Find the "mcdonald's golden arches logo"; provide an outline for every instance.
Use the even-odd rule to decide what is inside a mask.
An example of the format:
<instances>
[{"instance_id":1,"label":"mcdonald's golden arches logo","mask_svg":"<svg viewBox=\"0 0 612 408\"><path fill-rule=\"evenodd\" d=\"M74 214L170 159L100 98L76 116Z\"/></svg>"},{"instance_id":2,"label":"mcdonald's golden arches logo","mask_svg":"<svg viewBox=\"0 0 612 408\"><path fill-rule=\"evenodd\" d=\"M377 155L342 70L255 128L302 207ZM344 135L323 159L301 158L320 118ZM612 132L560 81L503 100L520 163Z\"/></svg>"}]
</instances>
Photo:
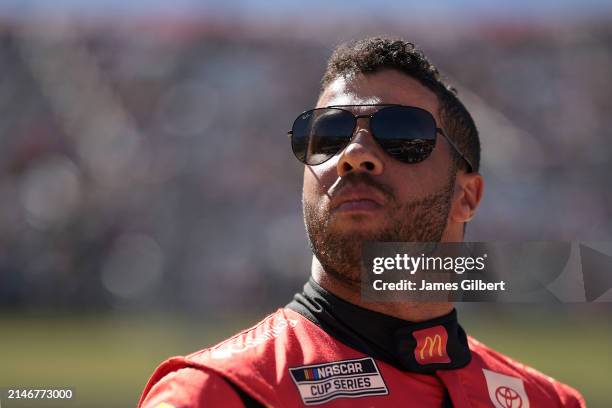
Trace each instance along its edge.
<instances>
[{"instance_id":1,"label":"mcdonald's golden arches logo","mask_svg":"<svg viewBox=\"0 0 612 408\"><path fill-rule=\"evenodd\" d=\"M447 363L451 361L447 353L447 345L448 335L444 326L439 325L428 328L414 331L412 334L417 343L414 352L416 361L421 365L436 363Z\"/></svg>"},{"instance_id":2,"label":"mcdonald's golden arches logo","mask_svg":"<svg viewBox=\"0 0 612 408\"><path fill-rule=\"evenodd\" d=\"M426 350L429 344L428 353L429 357L433 357L434 353L437 350L437 355L442 358L442 339L440 335L437 334L432 337L430 336L426 336L423 346L420 351L420 359L423 360L425 359L424 355ZM436 348L437 344L437 349Z\"/></svg>"}]
</instances>

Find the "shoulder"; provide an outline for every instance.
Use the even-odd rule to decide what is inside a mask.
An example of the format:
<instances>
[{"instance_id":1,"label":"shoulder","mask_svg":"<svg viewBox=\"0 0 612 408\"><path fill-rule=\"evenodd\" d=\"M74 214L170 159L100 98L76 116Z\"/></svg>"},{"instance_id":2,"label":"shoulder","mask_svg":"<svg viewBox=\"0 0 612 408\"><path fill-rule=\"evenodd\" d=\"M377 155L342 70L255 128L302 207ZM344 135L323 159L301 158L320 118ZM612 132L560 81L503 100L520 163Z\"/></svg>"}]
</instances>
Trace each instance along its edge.
<instances>
[{"instance_id":1,"label":"shoulder","mask_svg":"<svg viewBox=\"0 0 612 408\"><path fill-rule=\"evenodd\" d=\"M157 395L163 391L165 394L188 395L193 401L206 396L236 394L237 389L260 401L274 401L274 386L285 377L287 363L298 354L297 359L301 362L304 354L316 353L316 347L309 340L317 329L315 325L294 311L287 309L280 309L266 317L255 325L213 346L185 356L169 358L157 368L146 387L141 398L141 404L149 400L151 394ZM146 408L158 408L151 404L139 406ZM217 406L208 400L206 406ZM183 404L187 406L201 406L195 405ZM322 339L317 337L317 343Z\"/></svg>"},{"instance_id":2,"label":"shoulder","mask_svg":"<svg viewBox=\"0 0 612 408\"><path fill-rule=\"evenodd\" d=\"M564 407L586 407L586 404L581 394L575 389L527 365L517 361L487 346L481 342L471 337L468 337L469 345L473 355L473 359L477 359L482 366L496 373L500 373L521 379L531 389L537 392L550 401L557 400Z\"/></svg>"},{"instance_id":3,"label":"shoulder","mask_svg":"<svg viewBox=\"0 0 612 408\"><path fill-rule=\"evenodd\" d=\"M143 395L139 404L139 408L180 408L207 406L242 407L241 399L230 384L217 374L207 369L186 367L167 372L154 382Z\"/></svg>"},{"instance_id":4,"label":"shoulder","mask_svg":"<svg viewBox=\"0 0 612 408\"><path fill-rule=\"evenodd\" d=\"M302 329L297 326L303 323L303 318L293 311L286 309L278 309L276 312L269 315L255 325L249 328L244 330L212 347L201 350L191 354L185 358L196 362L223 361L239 361L245 357L259 354L265 352L273 343L276 338L290 338L294 337L294 331Z\"/></svg>"}]
</instances>

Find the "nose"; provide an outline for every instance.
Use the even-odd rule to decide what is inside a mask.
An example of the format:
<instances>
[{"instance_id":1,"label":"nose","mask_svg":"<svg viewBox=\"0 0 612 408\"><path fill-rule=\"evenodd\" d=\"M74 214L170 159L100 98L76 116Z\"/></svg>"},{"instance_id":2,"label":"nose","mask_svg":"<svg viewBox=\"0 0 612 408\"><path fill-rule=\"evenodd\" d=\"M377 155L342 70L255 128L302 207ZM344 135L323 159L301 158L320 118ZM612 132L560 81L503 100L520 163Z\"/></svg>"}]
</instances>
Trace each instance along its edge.
<instances>
[{"instance_id":1,"label":"nose","mask_svg":"<svg viewBox=\"0 0 612 408\"><path fill-rule=\"evenodd\" d=\"M383 161L381 157L380 147L376 143L367 127L359 126L359 120L354 136L349 144L341 153L337 165L337 172L340 177L344 176L350 172L367 172L373 175L379 175L383 173L384 167Z\"/></svg>"}]
</instances>

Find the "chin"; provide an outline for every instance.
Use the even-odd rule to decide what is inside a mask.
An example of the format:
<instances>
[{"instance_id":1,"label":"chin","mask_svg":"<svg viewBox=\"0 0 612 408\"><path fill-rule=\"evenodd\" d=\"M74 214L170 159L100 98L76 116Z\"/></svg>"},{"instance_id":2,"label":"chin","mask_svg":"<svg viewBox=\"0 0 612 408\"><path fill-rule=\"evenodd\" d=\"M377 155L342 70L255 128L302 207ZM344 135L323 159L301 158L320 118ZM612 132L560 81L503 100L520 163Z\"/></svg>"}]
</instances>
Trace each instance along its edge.
<instances>
[{"instance_id":1,"label":"chin","mask_svg":"<svg viewBox=\"0 0 612 408\"><path fill-rule=\"evenodd\" d=\"M372 217L357 214L353 214L349 216L344 216L340 219L333 219L330 223L330 230L336 233L348 233L367 232L369 236L377 236L381 231L385 230L385 225L379 220L372 219Z\"/></svg>"}]
</instances>

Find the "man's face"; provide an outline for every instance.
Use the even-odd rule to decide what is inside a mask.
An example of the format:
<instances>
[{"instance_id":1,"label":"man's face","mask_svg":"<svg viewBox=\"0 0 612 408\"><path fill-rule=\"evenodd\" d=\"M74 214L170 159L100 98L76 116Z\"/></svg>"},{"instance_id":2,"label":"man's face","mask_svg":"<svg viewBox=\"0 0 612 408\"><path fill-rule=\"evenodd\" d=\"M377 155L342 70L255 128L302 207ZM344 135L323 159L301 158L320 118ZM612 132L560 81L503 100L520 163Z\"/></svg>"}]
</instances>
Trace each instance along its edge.
<instances>
[{"instance_id":1,"label":"man's face","mask_svg":"<svg viewBox=\"0 0 612 408\"><path fill-rule=\"evenodd\" d=\"M365 241L439 242L446 228L454 184L455 172L448 144L440 137L432 154L422 162L408 165L387 155L372 137L368 118L359 118L351 144L322 165L305 166L303 193L304 218L312 250L326 272L348 283L359 284L362 246ZM370 74L337 78L324 89L317 103L317 107L336 105L399 104L423 108L433 114L439 128L442 124L438 114L438 102L435 94L410 77L395 70L386 70ZM346 108L356 114L366 114L376 111L379 107L365 106Z\"/></svg>"}]
</instances>

